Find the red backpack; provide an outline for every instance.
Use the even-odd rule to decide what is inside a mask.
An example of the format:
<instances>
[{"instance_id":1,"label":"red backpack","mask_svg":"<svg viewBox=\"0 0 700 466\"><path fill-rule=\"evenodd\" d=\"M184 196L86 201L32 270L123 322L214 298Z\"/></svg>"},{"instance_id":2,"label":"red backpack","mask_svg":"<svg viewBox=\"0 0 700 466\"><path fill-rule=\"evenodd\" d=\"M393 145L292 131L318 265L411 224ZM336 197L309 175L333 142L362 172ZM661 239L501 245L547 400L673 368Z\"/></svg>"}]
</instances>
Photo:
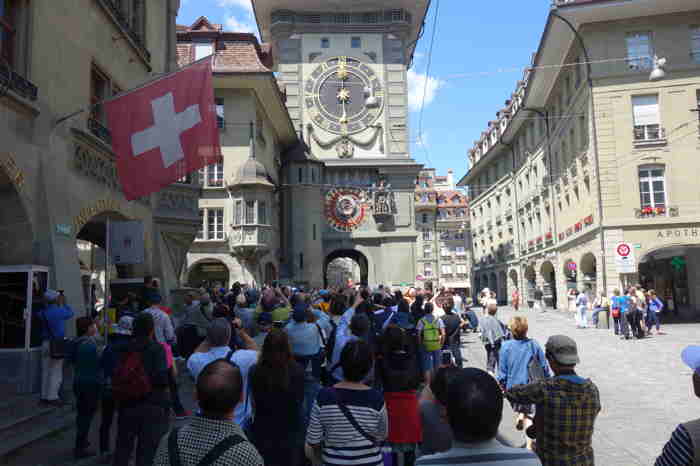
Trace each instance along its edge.
<instances>
[{"instance_id":1,"label":"red backpack","mask_svg":"<svg viewBox=\"0 0 700 466\"><path fill-rule=\"evenodd\" d=\"M121 364L116 369L112 378L112 390L114 400L118 402L130 402L142 400L152 392L152 386L150 378L146 372L143 363L143 352L137 351L133 352L129 352Z\"/></svg>"}]
</instances>

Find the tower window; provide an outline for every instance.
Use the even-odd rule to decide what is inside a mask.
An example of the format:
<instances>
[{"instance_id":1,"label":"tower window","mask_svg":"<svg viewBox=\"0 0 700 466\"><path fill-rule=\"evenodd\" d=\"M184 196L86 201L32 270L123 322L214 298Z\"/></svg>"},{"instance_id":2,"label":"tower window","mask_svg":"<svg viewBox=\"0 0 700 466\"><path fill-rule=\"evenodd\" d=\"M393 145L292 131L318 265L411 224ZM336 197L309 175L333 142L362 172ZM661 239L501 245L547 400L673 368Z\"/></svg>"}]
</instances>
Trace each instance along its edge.
<instances>
[{"instance_id":1,"label":"tower window","mask_svg":"<svg viewBox=\"0 0 700 466\"><path fill-rule=\"evenodd\" d=\"M326 49L330 48L330 42L329 38L322 38L321 41L321 47L322 49Z\"/></svg>"},{"instance_id":2,"label":"tower window","mask_svg":"<svg viewBox=\"0 0 700 466\"><path fill-rule=\"evenodd\" d=\"M358 49L362 47L362 44L361 37L352 37L351 40L351 48L355 48Z\"/></svg>"}]
</instances>

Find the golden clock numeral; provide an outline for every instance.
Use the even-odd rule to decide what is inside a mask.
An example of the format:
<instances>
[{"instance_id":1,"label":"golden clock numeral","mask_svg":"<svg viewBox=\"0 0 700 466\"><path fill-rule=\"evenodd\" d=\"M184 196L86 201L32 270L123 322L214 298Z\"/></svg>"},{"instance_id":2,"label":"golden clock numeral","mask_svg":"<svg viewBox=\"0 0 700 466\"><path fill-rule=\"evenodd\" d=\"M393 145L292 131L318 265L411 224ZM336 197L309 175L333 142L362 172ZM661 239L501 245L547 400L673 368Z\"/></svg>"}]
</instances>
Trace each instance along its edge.
<instances>
[{"instance_id":1,"label":"golden clock numeral","mask_svg":"<svg viewBox=\"0 0 700 466\"><path fill-rule=\"evenodd\" d=\"M383 97L384 95L384 91L382 90L376 90L375 92L375 96L378 97Z\"/></svg>"},{"instance_id":2,"label":"golden clock numeral","mask_svg":"<svg viewBox=\"0 0 700 466\"><path fill-rule=\"evenodd\" d=\"M326 71L329 67L328 63L324 62L320 65L320 66L323 71Z\"/></svg>"}]
</instances>

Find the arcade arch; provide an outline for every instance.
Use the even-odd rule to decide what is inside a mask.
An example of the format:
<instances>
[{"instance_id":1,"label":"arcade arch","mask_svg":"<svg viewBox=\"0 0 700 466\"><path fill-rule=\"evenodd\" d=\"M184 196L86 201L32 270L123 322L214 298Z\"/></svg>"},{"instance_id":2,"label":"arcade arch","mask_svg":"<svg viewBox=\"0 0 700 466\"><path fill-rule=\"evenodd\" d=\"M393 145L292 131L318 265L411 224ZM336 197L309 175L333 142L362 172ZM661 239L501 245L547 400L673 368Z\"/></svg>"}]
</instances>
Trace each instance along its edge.
<instances>
[{"instance_id":1,"label":"arcade arch","mask_svg":"<svg viewBox=\"0 0 700 466\"><path fill-rule=\"evenodd\" d=\"M362 253L355 249L340 249L334 251L327 255L324 261L323 271L324 281L324 288L332 285L331 281L343 280L342 273L338 274L333 270L342 270L342 267L336 269L330 266L338 259L350 259L359 267L359 281L363 284L368 284L369 265L367 257ZM357 271L351 271L353 276L349 277L345 277L347 284L347 278L352 278L354 282L357 277ZM335 285L343 285L346 283L335 283Z\"/></svg>"},{"instance_id":2,"label":"arcade arch","mask_svg":"<svg viewBox=\"0 0 700 466\"><path fill-rule=\"evenodd\" d=\"M198 288L202 287L209 288L228 288L230 285L230 279L231 273L228 266L224 262L214 258L205 258L196 262L190 266L187 272L187 285L191 287Z\"/></svg>"},{"instance_id":3,"label":"arcade arch","mask_svg":"<svg viewBox=\"0 0 700 466\"><path fill-rule=\"evenodd\" d=\"M540 274L543 280L543 297L546 306L556 308L558 299L557 292L555 269L551 261L544 261L540 268Z\"/></svg>"}]
</instances>

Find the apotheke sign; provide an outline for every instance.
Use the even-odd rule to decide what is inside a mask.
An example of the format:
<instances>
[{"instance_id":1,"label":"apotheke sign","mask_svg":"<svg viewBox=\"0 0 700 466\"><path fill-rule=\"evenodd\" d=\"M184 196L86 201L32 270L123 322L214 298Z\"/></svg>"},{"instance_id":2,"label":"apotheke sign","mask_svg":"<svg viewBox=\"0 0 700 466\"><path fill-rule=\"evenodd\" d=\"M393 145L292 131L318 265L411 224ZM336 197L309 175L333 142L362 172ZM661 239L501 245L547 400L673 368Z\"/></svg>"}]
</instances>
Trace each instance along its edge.
<instances>
[{"instance_id":1,"label":"apotheke sign","mask_svg":"<svg viewBox=\"0 0 700 466\"><path fill-rule=\"evenodd\" d=\"M700 227L686 227L684 228L679 228L659 230L656 235L656 239L680 239L687 238L700 239Z\"/></svg>"}]
</instances>

